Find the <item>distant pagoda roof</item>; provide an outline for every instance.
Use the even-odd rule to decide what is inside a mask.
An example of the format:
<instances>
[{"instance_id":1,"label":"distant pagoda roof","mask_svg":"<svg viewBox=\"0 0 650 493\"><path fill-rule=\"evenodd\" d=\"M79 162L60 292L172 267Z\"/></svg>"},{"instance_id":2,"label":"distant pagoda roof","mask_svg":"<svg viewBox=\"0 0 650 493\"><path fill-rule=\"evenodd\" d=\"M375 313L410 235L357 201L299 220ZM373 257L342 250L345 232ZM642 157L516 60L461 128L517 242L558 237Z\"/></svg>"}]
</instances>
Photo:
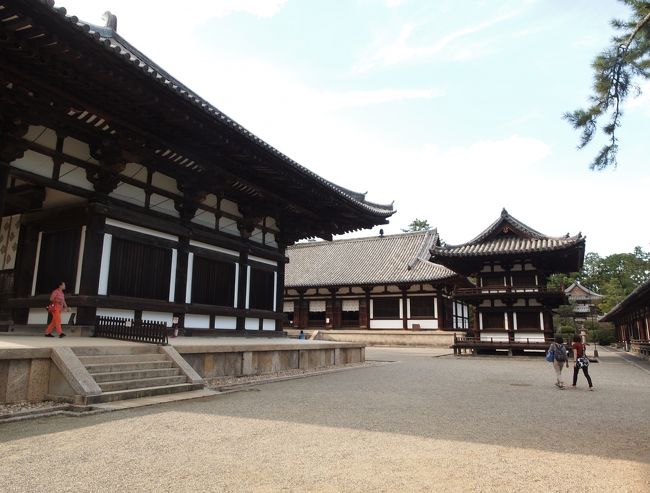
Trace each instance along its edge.
<instances>
[{"instance_id":1,"label":"distant pagoda roof","mask_svg":"<svg viewBox=\"0 0 650 493\"><path fill-rule=\"evenodd\" d=\"M291 288L302 287L389 284L397 284L419 282L438 282L453 281L463 285L469 285L467 280L448 268L429 261L429 250L438 240L437 230L432 231L339 240L328 242L323 241L300 243L287 248L286 253L290 260L286 267L285 286Z\"/></svg>"},{"instance_id":2,"label":"distant pagoda roof","mask_svg":"<svg viewBox=\"0 0 650 493\"><path fill-rule=\"evenodd\" d=\"M504 207L498 218L490 226L469 242L458 245L435 245L431 251L432 259L444 264L456 270L459 262L471 259L496 259L500 257L518 257L576 251L575 258L565 266L562 271L577 271L581 267L584 255L585 237L579 233L573 236L551 237L537 231L510 215Z\"/></svg>"},{"instance_id":3,"label":"distant pagoda roof","mask_svg":"<svg viewBox=\"0 0 650 493\"><path fill-rule=\"evenodd\" d=\"M639 286L601 318L600 321L607 322L616 322L620 317L625 316L627 312L637 309L650 306L650 278L649 278Z\"/></svg>"}]
</instances>

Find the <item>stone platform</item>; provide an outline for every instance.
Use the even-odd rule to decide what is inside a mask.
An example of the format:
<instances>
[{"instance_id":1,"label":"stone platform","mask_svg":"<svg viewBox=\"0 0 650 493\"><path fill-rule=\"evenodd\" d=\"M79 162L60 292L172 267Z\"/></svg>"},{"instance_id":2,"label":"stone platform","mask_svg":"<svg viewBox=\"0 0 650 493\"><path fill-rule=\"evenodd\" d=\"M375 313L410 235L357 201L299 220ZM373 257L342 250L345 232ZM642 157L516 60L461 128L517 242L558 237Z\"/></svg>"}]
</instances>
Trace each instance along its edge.
<instances>
[{"instance_id":1,"label":"stone platform","mask_svg":"<svg viewBox=\"0 0 650 493\"><path fill-rule=\"evenodd\" d=\"M387 346L428 347L449 348L454 342L454 335L464 335L464 331L458 331L434 329L410 330L385 329L305 329L307 339L314 335L316 340L355 343L362 344L366 346ZM300 330L296 329L284 329L292 337L297 337Z\"/></svg>"},{"instance_id":2,"label":"stone platform","mask_svg":"<svg viewBox=\"0 0 650 493\"><path fill-rule=\"evenodd\" d=\"M39 336L4 335L0 333L0 402L37 401L65 392L84 397L81 401L86 402L97 399L99 387L79 361L89 356L120 355L142 353L145 348L157 348L155 345L87 337L48 338ZM257 375L292 369L315 369L365 361L365 345L309 340L226 337L179 337L170 339L170 346L163 348L179 367L185 367L185 375L197 375L191 379L195 384L197 376L206 385L213 379L226 376Z\"/></svg>"}]
</instances>

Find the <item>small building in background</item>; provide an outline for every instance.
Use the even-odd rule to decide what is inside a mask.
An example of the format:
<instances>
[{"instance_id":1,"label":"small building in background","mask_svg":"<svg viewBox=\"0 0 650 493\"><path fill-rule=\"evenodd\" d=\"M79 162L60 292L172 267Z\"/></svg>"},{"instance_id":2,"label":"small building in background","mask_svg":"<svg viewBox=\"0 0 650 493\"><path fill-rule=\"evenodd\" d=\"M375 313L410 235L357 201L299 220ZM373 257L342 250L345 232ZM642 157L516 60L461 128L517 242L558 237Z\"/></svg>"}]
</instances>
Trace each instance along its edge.
<instances>
[{"instance_id":1,"label":"small building in background","mask_svg":"<svg viewBox=\"0 0 650 493\"><path fill-rule=\"evenodd\" d=\"M564 290L568 298L569 302L573 304L573 308L574 318L584 318L595 317L597 310L597 305L603 300L604 296L597 293L583 286L579 281L576 281Z\"/></svg>"},{"instance_id":2,"label":"small building in background","mask_svg":"<svg viewBox=\"0 0 650 493\"><path fill-rule=\"evenodd\" d=\"M498 219L471 241L460 245L437 245L432 248L432 260L458 273L475 279L476 287L457 287L453 293L454 300L475 306L473 325L474 337L481 341L504 343L542 343L554 335L552 310L567 301L563 290L552 290L547 287L548 276L555 273L569 273L579 271L583 263L585 246L585 238L580 234L574 236L550 237L531 228L515 218L504 209Z\"/></svg>"},{"instance_id":3,"label":"small building in background","mask_svg":"<svg viewBox=\"0 0 650 493\"><path fill-rule=\"evenodd\" d=\"M361 238L300 243L287 248L286 252L289 259L286 269L284 309L290 327L339 329L343 328L380 329L467 329L469 325L468 305L451 299L451 293L455 288L472 286L466 278L447 268L429 261L430 250L438 241L438 232L430 231Z\"/></svg>"}]
</instances>

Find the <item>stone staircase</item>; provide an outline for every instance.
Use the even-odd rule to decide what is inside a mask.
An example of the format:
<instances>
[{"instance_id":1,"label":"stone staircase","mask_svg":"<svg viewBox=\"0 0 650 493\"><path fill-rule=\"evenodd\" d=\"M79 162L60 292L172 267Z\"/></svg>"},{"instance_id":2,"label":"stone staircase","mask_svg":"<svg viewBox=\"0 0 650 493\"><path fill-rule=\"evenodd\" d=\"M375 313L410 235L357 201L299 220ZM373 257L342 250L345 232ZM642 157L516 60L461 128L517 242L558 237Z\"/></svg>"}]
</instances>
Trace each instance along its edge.
<instances>
[{"instance_id":1,"label":"stone staircase","mask_svg":"<svg viewBox=\"0 0 650 493\"><path fill-rule=\"evenodd\" d=\"M110 402L121 400L192 391L204 388L204 384L192 382L183 370L164 352L160 352L158 346L143 346L125 347L98 347L72 348L81 363L100 388L102 394L85 396L85 404L93 404Z\"/></svg>"}]
</instances>

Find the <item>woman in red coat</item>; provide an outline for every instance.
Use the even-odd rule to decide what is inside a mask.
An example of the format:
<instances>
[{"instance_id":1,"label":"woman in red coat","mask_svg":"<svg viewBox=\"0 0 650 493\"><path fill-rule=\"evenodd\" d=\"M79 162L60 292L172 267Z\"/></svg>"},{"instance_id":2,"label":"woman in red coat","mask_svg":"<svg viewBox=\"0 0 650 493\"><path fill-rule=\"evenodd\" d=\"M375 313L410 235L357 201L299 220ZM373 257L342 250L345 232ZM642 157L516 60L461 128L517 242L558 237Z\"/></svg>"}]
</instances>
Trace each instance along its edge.
<instances>
[{"instance_id":1,"label":"woman in red coat","mask_svg":"<svg viewBox=\"0 0 650 493\"><path fill-rule=\"evenodd\" d=\"M579 371L581 368L587 380L589 386L589 390L593 390L593 386L591 378L588 372L588 365L582 364L579 362L579 358L586 357L586 346L582 343L580 335L574 336L572 346L574 358L574 367L572 387L575 390Z\"/></svg>"}]
</instances>

